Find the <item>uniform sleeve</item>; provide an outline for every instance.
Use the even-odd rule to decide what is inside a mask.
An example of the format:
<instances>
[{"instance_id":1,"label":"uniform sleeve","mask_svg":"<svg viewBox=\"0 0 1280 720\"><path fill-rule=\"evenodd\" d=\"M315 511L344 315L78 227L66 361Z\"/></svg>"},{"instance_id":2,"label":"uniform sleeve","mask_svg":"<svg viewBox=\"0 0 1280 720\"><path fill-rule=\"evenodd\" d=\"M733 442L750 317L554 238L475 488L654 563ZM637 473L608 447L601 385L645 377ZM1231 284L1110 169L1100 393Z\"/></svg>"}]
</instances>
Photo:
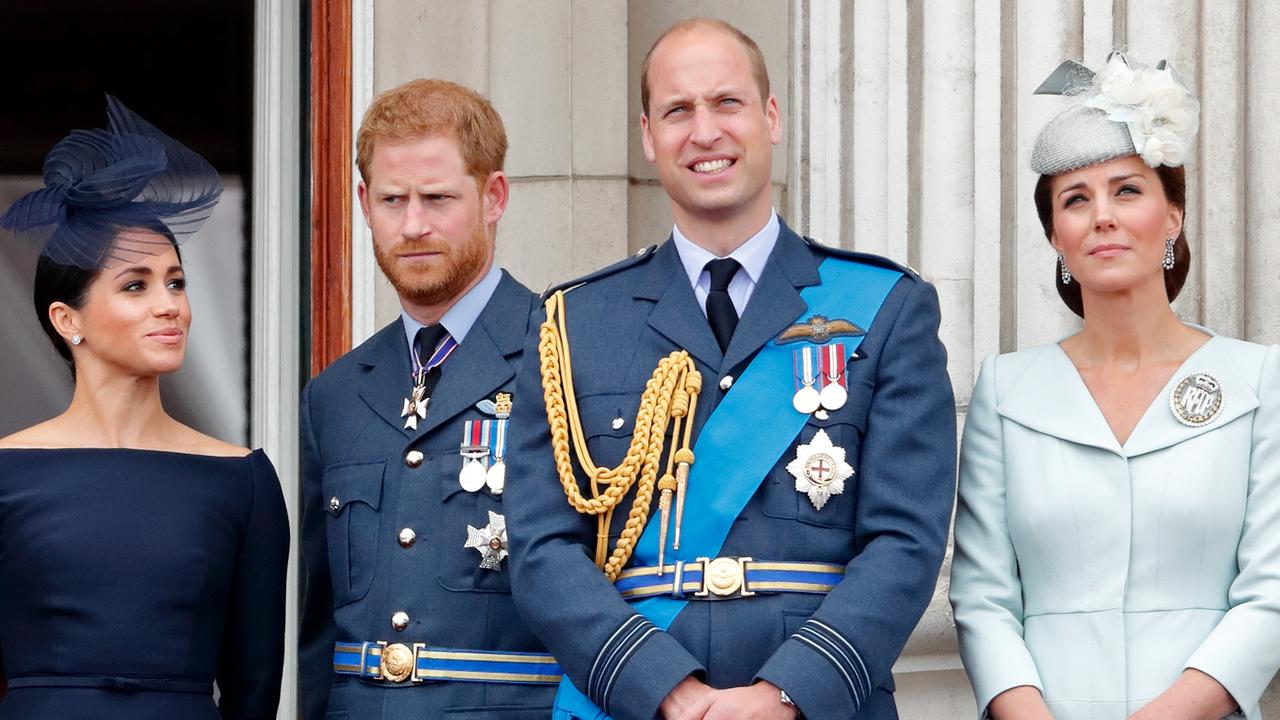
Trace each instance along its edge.
<instances>
[{"instance_id":1,"label":"uniform sleeve","mask_svg":"<svg viewBox=\"0 0 1280 720\"><path fill-rule=\"evenodd\" d=\"M1258 385L1259 405L1254 414L1245 518L1237 553L1239 572L1229 588L1228 598L1230 609L1187 662L1185 667L1198 669L1216 679L1246 712L1255 706L1280 665L1280 346L1273 346L1266 352Z\"/></svg>"},{"instance_id":2,"label":"uniform sleeve","mask_svg":"<svg viewBox=\"0 0 1280 720\"><path fill-rule=\"evenodd\" d=\"M892 688L891 668L932 596L945 550L955 490L955 411L944 348L937 335L940 313L936 294L931 284L903 279L893 292L904 294L880 350L859 471L854 559L847 564L845 576L804 624L778 648L756 675L785 690L805 716L817 720L845 718L857 713L874 688ZM891 312L892 293L880 313Z\"/></svg>"},{"instance_id":3,"label":"uniform sleeve","mask_svg":"<svg viewBox=\"0 0 1280 720\"><path fill-rule=\"evenodd\" d=\"M578 514L567 501L554 465L540 375L537 322L526 345L511 423L505 507L511 557L513 597L519 610L580 691L617 720L652 720L662 699L686 676L703 670L699 664L676 640L635 612L594 564L595 517ZM630 506L629 497L619 512Z\"/></svg>"},{"instance_id":4,"label":"uniform sleeve","mask_svg":"<svg viewBox=\"0 0 1280 720\"><path fill-rule=\"evenodd\" d=\"M1038 672L1023 639L1023 597L1019 571L1007 521L1003 439L999 417L996 412L996 357L984 360L966 419L960 457L959 497L955 523L955 551L952 564L950 591L962 660L973 687L979 710L984 714L990 701L1004 690L1023 685L1042 688Z\"/></svg>"},{"instance_id":5,"label":"uniform sleeve","mask_svg":"<svg viewBox=\"0 0 1280 720\"><path fill-rule=\"evenodd\" d=\"M302 487L302 564L301 571L302 603L299 634L300 707L303 720L320 720L325 716L333 674L332 658L337 631L333 613L333 603L321 485L323 461L319 453L311 417L312 383L302 393L300 421Z\"/></svg>"},{"instance_id":6,"label":"uniform sleeve","mask_svg":"<svg viewBox=\"0 0 1280 720\"><path fill-rule=\"evenodd\" d=\"M279 480L273 467L265 455L258 453L250 458L253 480L252 508L238 549L225 626L222 655L217 680L220 692L219 711L227 720L269 720L275 718L279 700L284 648L285 596L289 541L289 523Z\"/></svg>"}]
</instances>

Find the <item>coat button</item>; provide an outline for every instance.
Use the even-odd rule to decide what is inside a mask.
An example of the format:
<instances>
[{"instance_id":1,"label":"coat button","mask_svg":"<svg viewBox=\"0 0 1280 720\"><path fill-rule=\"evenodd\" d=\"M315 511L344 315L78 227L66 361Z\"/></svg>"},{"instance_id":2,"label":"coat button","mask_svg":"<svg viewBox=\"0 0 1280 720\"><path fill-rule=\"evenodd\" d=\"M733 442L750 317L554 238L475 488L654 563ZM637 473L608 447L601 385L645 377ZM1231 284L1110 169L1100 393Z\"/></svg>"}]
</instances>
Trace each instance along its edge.
<instances>
[{"instance_id":1,"label":"coat button","mask_svg":"<svg viewBox=\"0 0 1280 720\"><path fill-rule=\"evenodd\" d=\"M405 548L409 548L413 546L416 540L416 534L412 528L405 527L399 532L398 541L401 547Z\"/></svg>"},{"instance_id":2,"label":"coat button","mask_svg":"<svg viewBox=\"0 0 1280 720\"><path fill-rule=\"evenodd\" d=\"M410 621L409 615L403 611L395 611L391 617L391 626L397 631L402 631L406 629Z\"/></svg>"},{"instance_id":3,"label":"coat button","mask_svg":"<svg viewBox=\"0 0 1280 720\"><path fill-rule=\"evenodd\" d=\"M612 421L611 425L612 429L617 430L621 429L625 425L625 420L621 417L615 417Z\"/></svg>"},{"instance_id":4,"label":"coat button","mask_svg":"<svg viewBox=\"0 0 1280 720\"><path fill-rule=\"evenodd\" d=\"M411 450L405 454L405 464L411 468L416 468L420 466L424 459L424 454L418 450Z\"/></svg>"},{"instance_id":5,"label":"coat button","mask_svg":"<svg viewBox=\"0 0 1280 720\"><path fill-rule=\"evenodd\" d=\"M735 380L732 375L726 375L721 378L718 384L719 388L723 391L728 391L732 386Z\"/></svg>"},{"instance_id":6,"label":"coat button","mask_svg":"<svg viewBox=\"0 0 1280 720\"><path fill-rule=\"evenodd\" d=\"M332 512L337 512L341 507L341 503L340 499L336 496L332 496L329 500L329 507Z\"/></svg>"}]
</instances>

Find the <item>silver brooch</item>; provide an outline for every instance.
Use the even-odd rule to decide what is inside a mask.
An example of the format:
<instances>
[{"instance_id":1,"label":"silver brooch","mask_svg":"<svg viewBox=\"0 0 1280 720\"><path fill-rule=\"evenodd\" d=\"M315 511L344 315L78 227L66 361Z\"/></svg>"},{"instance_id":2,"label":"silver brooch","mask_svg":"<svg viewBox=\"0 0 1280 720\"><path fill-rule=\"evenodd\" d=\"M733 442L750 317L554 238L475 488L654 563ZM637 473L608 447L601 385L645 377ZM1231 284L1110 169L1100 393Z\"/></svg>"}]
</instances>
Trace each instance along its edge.
<instances>
[{"instance_id":1,"label":"silver brooch","mask_svg":"<svg viewBox=\"0 0 1280 720\"><path fill-rule=\"evenodd\" d=\"M1223 406L1223 395L1220 382L1207 373L1193 373L1180 380L1170 395L1170 408L1179 422L1190 427L1202 427L1214 421L1221 413Z\"/></svg>"}]
</instances>

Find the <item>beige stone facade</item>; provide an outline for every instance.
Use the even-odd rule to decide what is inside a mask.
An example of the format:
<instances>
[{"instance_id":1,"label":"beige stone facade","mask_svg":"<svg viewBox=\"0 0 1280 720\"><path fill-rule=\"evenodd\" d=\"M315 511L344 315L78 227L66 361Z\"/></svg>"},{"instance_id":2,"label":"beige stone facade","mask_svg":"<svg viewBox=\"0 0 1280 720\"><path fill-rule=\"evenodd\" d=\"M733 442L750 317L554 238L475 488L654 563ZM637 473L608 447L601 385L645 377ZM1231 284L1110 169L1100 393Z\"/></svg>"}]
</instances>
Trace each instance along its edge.
<instances>
[{"instance_id":1,"label":"beige stone facade","mask_svg":"<svg viewBox=\"0 0 1280 720\"><path fill-rule=\"evenodd\" d=\"M1035 132L1061 105L1030 93L1061 59L1071 56L1096 67L1116 44L1149 61L1166 57L1203 100L1202 131L1189 168L1187 229L1195 258L1190 282L1175 307L1184 318L1225 334L1260 342L1280 343L1280 164L1273 151L1280 138L1280 93L1270 75L1280 64L1280 4L1186 0L688 0L356 0L371 22L357 26L356 47L373 69L358 98L420 76L440 76L467 84L490 97L508 125L511 204L499 231L499 261L534 289L587 272L666 238L672 220L666 200L640 150L638 69L646 49L662 29L685 16L710 15L730 20L756 39L765 52L787 139L774 153L776 207L795 228L846 247L880 253L910 264L938 287L958 416L963 419L978 365L985 355L1055 340L1077 326L1052 289L1053 255L1042 235L1030 195L1035 179L1026 162ZM896 668L901 716L927 719L977 717L956 653L953 624L945 598L948 567L944 566L935 598ZM378 327L399 312L394 296L380 279L354 327ZM354 239L356 255L369 252L362 226ZM1263 709L1280 715L1280 698L1272 692Z\"/></svg>"}]
</instances>

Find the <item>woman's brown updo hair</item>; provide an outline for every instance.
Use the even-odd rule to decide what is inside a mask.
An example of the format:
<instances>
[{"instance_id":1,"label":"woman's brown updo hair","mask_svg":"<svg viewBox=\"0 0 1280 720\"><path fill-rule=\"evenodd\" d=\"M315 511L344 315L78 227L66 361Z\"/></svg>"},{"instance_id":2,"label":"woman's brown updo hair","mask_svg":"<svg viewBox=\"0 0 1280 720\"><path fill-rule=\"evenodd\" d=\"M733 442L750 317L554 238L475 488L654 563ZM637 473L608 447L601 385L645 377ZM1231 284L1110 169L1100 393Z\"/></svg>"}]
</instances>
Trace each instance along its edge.
<instances>
[{"instance_id":1,"label":"woman's brown updo hair","mask_svg":"<svg viewBox=\"0 0 1280 720\"><path fill-rule=\"evenodd\" d=\"M1185 228L1186 187L1184 167L1159 166L1154 169L1168 201L1184 214L1184 225L1174 245L1174 268L1164 271L1165 288L1169 302L1173 302L1183 287L1189 271L1191 258ZM1047 240L1052 236L1053 204L1050 188L1053 175L1041 175L1035 187L1034 198L1039 218ZM1054 283L1060 297L1071 311L1083 319L1084 313L1079 282L1064 284L1061 280L1061 260L1054 264Z\"/></svg>"}]
</instances>

